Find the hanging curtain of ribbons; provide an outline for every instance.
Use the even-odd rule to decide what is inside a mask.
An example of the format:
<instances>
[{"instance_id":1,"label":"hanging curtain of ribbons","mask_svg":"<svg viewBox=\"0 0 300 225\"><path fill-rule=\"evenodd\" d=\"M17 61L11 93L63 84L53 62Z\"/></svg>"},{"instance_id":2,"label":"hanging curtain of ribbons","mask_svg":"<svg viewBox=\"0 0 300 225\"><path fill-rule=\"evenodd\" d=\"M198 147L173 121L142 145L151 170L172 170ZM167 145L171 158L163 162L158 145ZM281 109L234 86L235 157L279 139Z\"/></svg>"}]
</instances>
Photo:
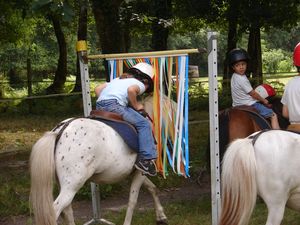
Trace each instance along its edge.
<instances>
[{"instance_id":1,"label":"hanging curtain of ribbons","mask_svg":"<svg viewBox=\"0 0 300 225\"><path fill-rule=\"evenodd\" d=\"M171 167L174 172L185 177L189 176L189 154L188 131L188 55L182 55L178 56L172 56L144 58L124 59L108 59L110 78L111 80L119 76L129 68L140 62L146 62L152 65L155 71L154 81L153 104L153 129L157 144L158 157L156 163L159 171L165 178L169 172L168 168Z\"/></svg>"}]
</instances>

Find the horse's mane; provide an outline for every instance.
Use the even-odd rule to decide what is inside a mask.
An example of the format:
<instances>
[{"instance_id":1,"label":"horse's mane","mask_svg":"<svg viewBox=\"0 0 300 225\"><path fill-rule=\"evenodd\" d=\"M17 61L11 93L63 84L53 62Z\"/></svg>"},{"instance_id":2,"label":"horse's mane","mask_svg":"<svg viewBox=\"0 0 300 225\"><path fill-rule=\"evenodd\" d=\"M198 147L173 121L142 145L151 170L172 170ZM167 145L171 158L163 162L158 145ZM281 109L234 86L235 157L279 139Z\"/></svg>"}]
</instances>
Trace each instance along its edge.
<instances>
[{"instance_id":1,"label":"horse's mane","mask_svg":"<svg viewBox=\"0 0 300 225\"><path fill-rule=\"evenodd\" d=\"M142 99L142 102L144 106L145 111L152 117L153 113L153 98L154 98L153 94L150 94L146 96ZM167 96L163 94L162 99L164 105L167 102L169 102L172 106L173 109L176 109L176 105L177 103L171 98L170 98Z\"/></svg>"},{"instance_id":2,"label":"horse's mane","mask_svg":"<svg viewBox=\"0 0 300 225\"><path fill-rule=\"evenodd\" d=\"M219 143L220 149L219 147L220 153L220 159L222 159L225 152L226 148L228 144L229 134L229 118L228 109L225 109L219 112Z\"/></svg>"}]
</instances>

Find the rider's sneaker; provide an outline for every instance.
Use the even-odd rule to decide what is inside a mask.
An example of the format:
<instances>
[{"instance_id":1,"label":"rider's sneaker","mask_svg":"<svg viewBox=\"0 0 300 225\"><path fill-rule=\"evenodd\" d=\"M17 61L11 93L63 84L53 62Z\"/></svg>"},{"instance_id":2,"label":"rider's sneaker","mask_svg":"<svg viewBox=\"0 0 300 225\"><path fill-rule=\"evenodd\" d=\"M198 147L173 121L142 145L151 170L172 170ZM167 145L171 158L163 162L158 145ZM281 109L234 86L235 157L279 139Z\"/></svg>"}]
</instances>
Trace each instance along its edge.
<instances>
[{"instance_id":1,"label":"rider's sneaker","mask_svg":"<svg viewBox=\"0 0 300 225\"><path fill-rule=\"evenodd\" d=\"M135 168L139 170L144 174L142 175L156 176L157 174L156 166L154 160L147 160L142 159L138 160L135 164Z\"/></svg>"}]
</instances>

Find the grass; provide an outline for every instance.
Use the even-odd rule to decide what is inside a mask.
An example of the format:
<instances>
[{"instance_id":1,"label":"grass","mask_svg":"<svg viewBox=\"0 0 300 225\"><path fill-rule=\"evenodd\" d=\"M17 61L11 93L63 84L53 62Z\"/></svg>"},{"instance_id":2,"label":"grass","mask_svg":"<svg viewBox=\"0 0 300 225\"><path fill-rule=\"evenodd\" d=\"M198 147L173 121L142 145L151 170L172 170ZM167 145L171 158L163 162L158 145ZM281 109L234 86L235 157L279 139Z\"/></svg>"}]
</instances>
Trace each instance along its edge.
<instances>
[{"instance_id":1,"label":"grass","mask_svg":"<svg viewBox=\"0 0 300 225\"><path fill-rule=\"evenodd\" d=\"M180 201L169 204L164 206L165 212L168 218L168 225L211 225L211 203L210 196L206 194L196 199L188 201ZM132 221L132 225L144 225L155 224L155 213L153 209L141 210L135 210ZM258 201L249 223L251 225L265 224L267 219L267 209L264 203L260 201ZM289 209L286 209L284 220L282 221L281 225L299 225L300 218L300 214L296 212ZM124 209L120 212L110 212L103 214L104 218L118 225L123 224L126 212ZM86 221L77 221L78 225Z\"/></svg>"},{"instance_id":2,"label":"grass","mask_svg":"<svg viewBox=\"0 0 300 225\"><path fill-rule=\"evenodd\" d=\"M26 214L28 213L28 205L29 181L29 176L28 171L24 168L19 170L8 167L7 169L1 168L0 177L0 214L3 216Z\"/></svg>"},{"instance_id":3,"label":"grass","mask_svg":"<svg viewBox=\"0 0 300 225\"><path fill-rule=\"evenodd\" d=\"M8 152L13 151L30 151L31 147L36 140L41 137L44 132L53 128L57 123L64 118L58 117L54 117L37 115L33 115L29 116L18 114L13 115L5 114L1 114L0 119L1 120L0 127L0 153Z\"/></svg>"},{"instance_id":4,"label":"grass","mask_svg":"<svg viewBox=\"0 0 300 225\"><path fill-rule=\"evenodd\" d=\"M205 225L211 224L210 219L210 197L206 195L204 197L190 201L181 201L169 204L164 207L165 211L168 218L168 225ZM135 211L133 218L132 225L147 225L156 223L155 218L155 213L153 208L148 210L143 210ZM121 213L115 212L110 212L104 215L106 219L116 224L122 224L125 217L125 209Z\"/></svg>"}]
</instances>

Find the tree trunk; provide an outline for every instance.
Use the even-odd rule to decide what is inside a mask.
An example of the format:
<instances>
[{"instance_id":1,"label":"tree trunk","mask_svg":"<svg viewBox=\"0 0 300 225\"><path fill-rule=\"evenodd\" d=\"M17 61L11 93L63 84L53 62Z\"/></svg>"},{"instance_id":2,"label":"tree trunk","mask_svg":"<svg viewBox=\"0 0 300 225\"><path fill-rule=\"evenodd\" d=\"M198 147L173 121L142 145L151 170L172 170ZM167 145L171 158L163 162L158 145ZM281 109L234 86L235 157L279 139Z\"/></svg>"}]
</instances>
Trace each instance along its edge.
<instances>
[{"instance_id":1,"label":"tree trunk","mask_svg":"<svg viewBox=\"0 0 300 225\"><path fill-rule=\"evenodd\" d=\"M152 24L152 41L151 48L156 51L162 50L166 50L168 46L167 47L167 42L169 33L169 29L166 25L161 19L166 20L170 19L171 15L171 7L172 9L171 1L173 0L154 0L155 18Z\"/></svg>"},{"instance_id":2,"label":"tree trunk","mask_svg":"<svg viewBox=\"0 0 300 225\"><path fill-rule=\"evenodd\" d=\"M32 73L31 60L29 55L28 54L27 63L27 84L28 92L28 96L32 96Z\"/></svg>"},{"instance_id":3,"label":"tree trunk","mask_svg":"<svg viewBox=\"0 0 300 225\"><path fill-rule=\"evenodd\" d=\"M252 78L254 78L252 84L255 86L262 82L262 61L261 44L260 31L260 27L256 24L252 24L250 28L249 38L248 43L248 53L250 57L250 60L248 66L248 70L247 74L250 75L252 72Z\"/></svg>"},{"instance_id":4,"label":"tree trunk","mask_svg":"<svg viewBox=\"0 0 300 225\"><path fill-rule=\"evenodd\" d=\"M32 70L31 63L30 54L28 54L27 59L27 79L28 95L29 97L32 96ZM33 106L33 102L32 99L28 99L27 101L28 105L28 110L30 114L32 111ZM29 51L30 53L30 50Z\"/></svg>"},{"instance_id":5,"label":"tree trunk","mask_svg":"<svg viewBox=\"0 0 300 225\"><path fill-rule=\"evenodd\" d=\"M231 89L230 84L230 80L232 73L231 74L232 71L228 64L227 59L227 54L233 49L237 47L238 35L237 36L238 17L237 10L236 10L239 6L239 0L232 0L228 3L230 4L228 10L227 16L228 24L227 45L226 57L223 63L224 66L223 71L223 75L222 90L223 94L229 94Z\"/></svg>"},{"instance_id":6,"label":"tree trunk","mask_svg":"<svg viewBox=\"0 0 300 225\"><path fill-rule=\"evenodd\" d=\"M48 94L53 93L59 93L63 91L63 88L66 80L67 72L67 48L65 39L59 19L57 18L53 15L49 15L50 20L52 21L56 37L58 42L59 48L59 56L57 68L54 79L54 81L46 90Z\"/></svg>"},{"instance_id":7,"label":"tree trunk","mask_svg":"<svg viewBox=\"0 0 300 225\"><path fill-rule=\"evenodd\" d=\"M87 7L88 3L87 0L80 0L78 5L79 9L78 29L77 34L77 40L87 40ZM76 66L76 80L75 85L72 91L73 92L80 92L82 91L81 80L80 68L79 63L79 59L77 55Z\"/></svg>"},{"instance_id":8,"label":"tree trunk","mask_svg":"<svg viewBox=\"0 0 300 225\"><path fill-rule=\"evenodd\" d=\"M125 52L124 32L120 22L119 13L119 9L121 4L124 0L101 0L103 1L92 0L92 8L95 19L96 24L96 28L100 41L101 48L103 54L117 53L121 53ZM108 65L106 61L104 63L106 71L106 80L109 81Z\"/></svg>"},{"instance_id":9,"label":"tree trunk","mask_svg":"<svg viewBox=\"0 0 300 225\"><path fill-rule=\"evenodd\" d=\"M237 47L238 35L237 37L238 15L236 11L236 8L238 8L238 5L237 5L239 2L235 0L231 0L230 3L227 16L228 24L227 44L227 50L226 55L233 49ZM223 79L226 79L230 78L231 74L228 73L230 72L229 70L227 60L225 60L224 65L224 70Z\"/></svg>"}]
</instances>

